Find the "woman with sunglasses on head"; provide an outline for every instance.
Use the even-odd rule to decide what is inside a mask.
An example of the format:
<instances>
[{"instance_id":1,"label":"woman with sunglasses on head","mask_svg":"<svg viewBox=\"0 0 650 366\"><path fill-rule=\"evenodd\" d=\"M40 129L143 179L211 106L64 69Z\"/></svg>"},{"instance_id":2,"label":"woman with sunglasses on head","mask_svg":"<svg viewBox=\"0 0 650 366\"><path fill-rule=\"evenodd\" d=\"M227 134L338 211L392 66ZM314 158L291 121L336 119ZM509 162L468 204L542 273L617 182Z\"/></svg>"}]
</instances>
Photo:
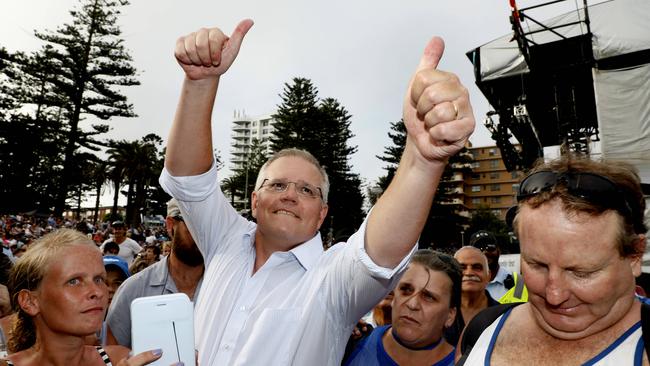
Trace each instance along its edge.
<instances>
[{"instance_id":1,"label":"woman with sunglasses on head","mask_svg":"<svg viewBox=\"0 0 650 366\"><path fill-rule=\"evenodd\" d=\"M369 336L360 342L343 363L346 366L388 366L401 365L418 366L422 365L451 366L454 362L454 346L448 343L443 334L445 329L453 325L460 305L462 272L457 261L449 255L426 249L417 251L413 256L407 270L395 288L392 303L392 324L376 327Z\"/></svg>"},{"instance_id":2,"label":"woman with sunglasses on head","mask_svg":"<svg viewBox=\"0 0 650 366\"><path fill-rule=\"evenodd\" d=\"M503 305L487 309L477 315L466 327L459 351L465 352L459 365L503 365L520 364L545 365L648 365L649 344L643 343L643 329L650 326L642 323L642 304L634 294L635 278L640 275L642 256L645 250L647 229L644 223L645 201L638 176L633 167L620 163L600 162L569 156L538 166L521 182L517 196L518 208L513 224L520 242L522 271L528 290L528 302L518 306ZM644 317L650 312L644 305Z\"/></svg>"},{"instance_id":3,"label":"woman with sunglasses on head","mask_svg":"<svg viewBox=\"0 0 650 366\"><path fill-rule=\"evenodd\" d=\"M96 347L84 344L86 337L94 334L101 328L108 301L108 290L105 282L106 276L101 253L92 240L80 232L69 229L61 229L40 238L12 269L8 284L13 310L17 313L8 342L10 354L6 360L0 361L0 365L37 365L96 366L107 365L128 366L145 365L154 361L160 357L160 351L143 352L127 360L129 349L119 346Z\"/></svg>"}]
</instances>

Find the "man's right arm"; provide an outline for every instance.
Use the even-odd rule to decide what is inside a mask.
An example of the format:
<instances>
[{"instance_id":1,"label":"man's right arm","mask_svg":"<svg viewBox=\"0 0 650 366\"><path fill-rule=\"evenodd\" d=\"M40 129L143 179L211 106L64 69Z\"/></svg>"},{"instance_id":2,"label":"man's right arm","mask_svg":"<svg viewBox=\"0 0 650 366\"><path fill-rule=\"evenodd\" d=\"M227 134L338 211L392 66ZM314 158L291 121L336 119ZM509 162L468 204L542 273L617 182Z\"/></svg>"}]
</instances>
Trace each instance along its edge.
<instances>
[{"instance_id":1,"label":"man's right arm","mask_svg":"<svg viewBox=\"0 0 650 366\"><path fill-rule=\"evenodd\" d=\"M218 87L220 76L226 72L236 58L243 38L253 24L252 20L247 19L239 23L231 37L227 37L217 28L203 29L178 39L175 50L175 56L179 64L185 73L185 77L175 117L168 140L165 161L165 167L172 176L188 176L197 175L208 171L212 163L211 118L212 110Z\"/></svg>"}]
</instances>

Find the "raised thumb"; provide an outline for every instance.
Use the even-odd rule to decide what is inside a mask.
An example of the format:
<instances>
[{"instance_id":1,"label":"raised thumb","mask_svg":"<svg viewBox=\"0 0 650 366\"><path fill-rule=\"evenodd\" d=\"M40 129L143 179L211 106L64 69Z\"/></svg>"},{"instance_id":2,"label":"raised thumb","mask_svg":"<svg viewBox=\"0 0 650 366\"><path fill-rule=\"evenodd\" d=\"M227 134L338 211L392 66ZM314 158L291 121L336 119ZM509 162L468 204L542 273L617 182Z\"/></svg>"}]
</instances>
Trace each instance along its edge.
<instances>
[{"instance_id":1,"label":"raised thumb","mask_svg":"<svg viewBox=\"0 0 650 366\"><path fill-rule=\"evenodd\" d=\"M419 64L416 71L420 71L426 69L437 68L439 62L444 52L445 45L443 39L439 37L435 36L427 43Z\"/></svg>"}]
</instances>

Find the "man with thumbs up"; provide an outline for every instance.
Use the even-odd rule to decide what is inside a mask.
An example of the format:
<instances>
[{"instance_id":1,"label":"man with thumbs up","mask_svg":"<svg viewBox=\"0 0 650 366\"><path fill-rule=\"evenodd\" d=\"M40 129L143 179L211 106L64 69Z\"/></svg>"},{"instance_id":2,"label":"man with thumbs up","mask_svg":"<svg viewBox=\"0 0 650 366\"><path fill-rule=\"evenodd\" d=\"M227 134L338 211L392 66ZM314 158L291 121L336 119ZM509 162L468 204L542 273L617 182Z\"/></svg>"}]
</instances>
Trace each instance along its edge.
<instances>
[{"instance_id":1,"label":"man with thumbs up","mask_svg":"<svg viewBox=\"0 0 650 366\"><path fill-rule=\"evenodd\" d=\"M206 266L202 291L195 307L196 339L200 365L339 365L347 339L357 321L394 287L414 250L447 160L465 145L475 123L467 92L455 75L435 69L445 47L441 38L433 38L428 44L405 95L403 115L408 132L406 147L394 179L357 232L345 243L337 244L324 253L318 230L327 213L327 194L329 186L326 172L312 155L303 150L289 149L278 152L260 169L250 208L258 223L250 222L238 215L220 191L212 151L211 114L220 78L234 62L244 37L254 23L244 19L228 38L217 28L203 29L180 38L176 43L175 56L185 75L180 99L168 142L165 165L160 181L165 190L178 200L185 221L204 257Z\"/></svg>"}]
</instances>

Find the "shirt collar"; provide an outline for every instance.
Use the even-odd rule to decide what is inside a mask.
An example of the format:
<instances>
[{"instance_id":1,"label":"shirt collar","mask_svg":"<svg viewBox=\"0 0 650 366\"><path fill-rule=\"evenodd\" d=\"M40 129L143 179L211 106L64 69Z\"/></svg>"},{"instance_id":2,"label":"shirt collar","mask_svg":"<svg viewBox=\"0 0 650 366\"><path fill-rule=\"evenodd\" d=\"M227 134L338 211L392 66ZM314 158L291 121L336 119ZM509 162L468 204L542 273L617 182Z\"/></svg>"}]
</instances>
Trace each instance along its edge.
<instances>
[{"instance_id":1,"label":"shirt collar","mask_svg":"<svg viewBox=\"0 0 650 366\"><path fill-rule=\"evenodd\" d=\"M324 251L320 232L317 232L311 239L297 246L289 251L298 261L305 270L308 270L313 267L320 256ZM254 251L255 233L258 226L254 226L251 230L244 234L244 243L250 243L250 248Z\"/></svg>"},{"instance_id":2,"label":"shirt collar","mask_svg":"<svg viewBox=\"0 0 650 366\"><path fill-rule=\"evenodd\" d=\"M151 270L150 282L149 284L153 286L159 286L164 285L166 280L168 271L167 264L168 256L162 257L159 261L153 264Z\"/></svg>"},{"instance_id":3,"label":"shirt collar","mask_svg":"<svg viewBox=\"0 0 650 366\"><path fill-rule=\"evenodd\" d=\"M305 270L308 270L313 267L318 259L324 251L321 237L320 232L317 232L316 235L306 242L290 250Z\"/></svg>"}]
</instances>

